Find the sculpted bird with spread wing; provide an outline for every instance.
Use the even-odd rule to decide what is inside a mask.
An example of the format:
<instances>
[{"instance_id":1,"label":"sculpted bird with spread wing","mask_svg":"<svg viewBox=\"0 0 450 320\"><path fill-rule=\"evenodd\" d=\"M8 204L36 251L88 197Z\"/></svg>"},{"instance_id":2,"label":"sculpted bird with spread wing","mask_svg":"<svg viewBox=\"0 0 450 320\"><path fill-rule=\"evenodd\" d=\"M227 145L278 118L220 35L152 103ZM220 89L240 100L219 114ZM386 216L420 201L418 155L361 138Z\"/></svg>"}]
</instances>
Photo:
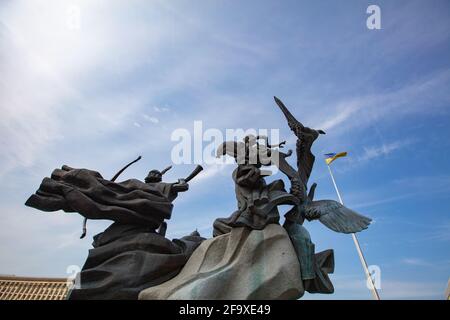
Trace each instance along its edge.
<instances>
[{"instance_id":1,"label":"sculpted bird with spread wing","mask_svg":"<svg viewBox=\"0 0 450 320\"><path fill-rule=\"evenodd\" d=\"M288 125L297 138L296 147L298 173L289 177L291 181L291 193L295 195L299 200L299 205L290 210L286 216L287 219L298 223L302 223L304 219L311 220L317 219L331 230L342 233L353 233L361 231L367 228L372 219L359 214L352 210L333 200L325 200L313 201L314 193L316 186L315 182L312 186L307 196L307 184L314 164L315 158L311 151L312 144L318 138L320 134L326 134L321 130L316 130L306 127L294 117L280 99L274 97L275 101L287 119Z\"/></svg>"}]
</instances>

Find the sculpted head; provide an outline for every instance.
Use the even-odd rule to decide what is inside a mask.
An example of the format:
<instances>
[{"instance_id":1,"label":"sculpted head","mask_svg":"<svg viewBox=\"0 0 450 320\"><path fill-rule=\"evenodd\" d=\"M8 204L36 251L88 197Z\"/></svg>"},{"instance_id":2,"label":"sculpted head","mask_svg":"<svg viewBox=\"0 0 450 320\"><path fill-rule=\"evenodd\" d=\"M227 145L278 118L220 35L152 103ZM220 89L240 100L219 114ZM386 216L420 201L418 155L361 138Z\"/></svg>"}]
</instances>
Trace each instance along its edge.
<instances>
[{"instance_id":1,"label":"sculpted head","mask_svg":"<svg viewBox=\"0 0 450 320\"><path fill-rule=\"evenodd\" d=\"M146 178L145 179L145 183L157 183L162 181L162 174L160 171L156 170L151 170L148 174Z\"/></svg>"}]
</instances>

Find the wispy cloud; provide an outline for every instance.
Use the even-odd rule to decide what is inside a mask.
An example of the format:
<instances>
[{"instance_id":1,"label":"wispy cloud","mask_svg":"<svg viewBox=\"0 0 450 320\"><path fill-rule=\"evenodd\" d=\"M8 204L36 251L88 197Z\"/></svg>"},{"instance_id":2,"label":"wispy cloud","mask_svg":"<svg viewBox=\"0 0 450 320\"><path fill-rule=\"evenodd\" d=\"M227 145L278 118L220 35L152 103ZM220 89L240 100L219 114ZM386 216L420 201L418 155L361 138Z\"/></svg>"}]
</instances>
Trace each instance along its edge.
<instances>
[{"instance_id":1,"label":"wispy cloud","mask_svg":"<svg viewBox=\"0 0 450 320\"><path fill-rule=\"evenodd\" d=\"M386 181L383 185L369 189L362 190L347 194L347 198L352 200L352 208L365 208L379 206L388 203L395 202L416 197L420 195L420 199L428 199L437 195L446 195L450 190L450 177L446 175L432 175L428 176L414 176L398 179L394 179L390 181ZM440 227L444 229L440 235L444 236L446 230L450 227L445 224L440 226ZM426 187L426 192L424 192L424 187Z\"/></svg>"},{"instance_id":2,"label":"wispy cloud","mask_svg":"<svg viewBox=\"0 0 450 320\"><path fill-rule=\"evenodd\" d=\"M418 114L423 114L430 115L434 113L438 114L445 111L450 100L450 96L445 89L450 81L450 69L446 69L427 75L398 89L383 93L379 93L362 96L354 96L342 101L338 101L333 105L324 108L329 115L324 121L316 121L315 127L329 130L334 129L335 133L345 130L347 131L356 128L363 128L368 126L375 125L381 121L393 121L407 115Z\"/></svg>"},{"instance_id":3,"label":"wispy cloud","mask_svg":"<svg viewBox=\"0 0 450 320\"><path fill-rule=\"evenodd\" d=\"M317 126L323 130L327 130L332 129L341 125L342 125L355 115L363 106L363 103L357 99L353 99L348 101L338 103L335 108L335 114L330 117L322 123Z\"/></svg>"},{"instance_id":4,"label":"wispy cloud","mask_svg":"<svg viewBox=\"0 0 450 320\"><path fill-rule=\"evenodd\" d=\"M205 180L213 178L217 176L218 175L222 175L226 173L226 170L230 168L230 164L222 163L217 163L219 164L214 164L207 166L205 170L192 182L196 184L201 183Z\"/></svg>"},{"instance_id":5,"label":"wispy cloud","mask_svg":"<svg viewBox=\"0 0 450 320\"><path fill-rule=\"evenodd\" d=\"M419 258L404 258L403 260L402 258L402 263L406 264L407 265L425 267L429 267L433 265L429 262Z\"/></svg>"},{"instance_id":6,"label":"wispy cloud","mask_svg":"<svg viewBox=\"0 0 450 320\"><path fill-rule=\"evenodd\" d=\"M399 149L403 148L412 144L414 142L410 139L405 140L401 140L382 144L378 146L373 146L363 147L364 153L357 158L357 161L367 161L372 160L376 158L388 155Z\"/></svg>"},{"instance_id":7,"label":"wispy cloud","mask_svg":"<svg viewBox=\"0 0 450 320\"><path fill-rule=\"evenodd\" d=\"M354 203L352 203L352 208L358 209L359 208L365 208L374 207L393 202L401 201L402 200L416 196L421 193L418 191L414 192L410 192L398 194L391 196L386 196L379 199L375 199L374 200L372 196L369 196L370 200L368 199L361 201L357 201ZM379 194L381 193L377 192L372 191L373 194Z\"/></svg>"},{"instance_id":8,"label":"wispy cloud","mask_svg":"<svg viewBox=\"0 0 450 320\"><path fill-rule=\"evenodd\" d=\"M155 149L155 144L162 148L169 139L171 130L186 124L195 116L216 127L220 127L226 122L229 127L239 119L252 123L251 118L240 117L239 110L252 110L255 100L250 97L232 97L216 89L216 84L229 76L233 71L229 66L233 64L238 65L246 59L238 54L243 49L248 57L258 56L259 61L264 61L267 50L254 49L255 42L242 45L240 39L229 40L227 33L206 33L214 42L202 42L197 32L207 30L202 20L186 19L186 15L176 8L159 1L138 4L125 14L140 12L139 17L123 24L123 6L118 2L101 1L95 2L75 1L71 4L80 7L81 21L80 28L75 30L68 28L66 18L68 4L57 1L47 2L38 0L34 4L44 11L45 15L35 16L28 3L19 1L6 6L0 15L1 23L0 41L3 52L1 63L2 76L5 80L0 83L2 116L0 120L0 141L3 153L0 163L0 176L15 169L29 168L45 161L49 151L63 140L65 144L78 145L82 140L85 147L88 142L104 145L104 139L109 136L130 136L129 127L135 127L135 143L119 146L122 153L136 153L138 149ZM189 116L169 105L180 93L189 96L192 92L197 93L198 106L189 105ZM143 81L135 81L136 66L150 71ZM129 78L133 84L116 90L115 86ZM154 131L154 126L144 126L145 122L154 125L158 124L167 129ZM160 105L160 99L171 96ZM141 138L150 135L153 141Z\"/></svg>"},{"instance_id":9,"label":"wispy cloud","mask_svg":"<svg viewBox=\"0 0 450 320\"><path fill-rule=\"evenodd\" d=\"M450 221L446 221L446 222L436 226L433 232L426 234L425 233L425 238L429 240L438 241L442 241L446 242L450 241Z\"/></svg>"},{"instance_id":10,"label":"wispy cloud","mask_svg":"<svg viewBox=\"0 0 450 320\"><path fill-rule=\"evenodd\" d=\"M159 123L159 119L155 117L147 115L148 114L144 114L144 119L149 122L154 124L158 124Z\"/></svg>"},{"instance_id":11,"label":"wispy cloud","mask_svg":"<svg viewBox=\"0 0 450 320\"><path fill-rule=\"evenodd\" d=\"M168 112L170 109L167 107L162 107L154 106L153 108L155 112Z\"/></svg>"},{"instance_id":12,"label":"wispy cloud","mask_svg":"<svg viewBox=\"0 0 450 320\"><path fill-rule=\"evenodd\" d=\"M393 184L400 186L407 187L410 189L422 189L422 191L425 186L428 193L434 190L439 191L439 190L443 191L447 191L450 187L450 175L442 174L440 175L419 175L406 177L393 180Z\"/></svg>"}]
</instances>

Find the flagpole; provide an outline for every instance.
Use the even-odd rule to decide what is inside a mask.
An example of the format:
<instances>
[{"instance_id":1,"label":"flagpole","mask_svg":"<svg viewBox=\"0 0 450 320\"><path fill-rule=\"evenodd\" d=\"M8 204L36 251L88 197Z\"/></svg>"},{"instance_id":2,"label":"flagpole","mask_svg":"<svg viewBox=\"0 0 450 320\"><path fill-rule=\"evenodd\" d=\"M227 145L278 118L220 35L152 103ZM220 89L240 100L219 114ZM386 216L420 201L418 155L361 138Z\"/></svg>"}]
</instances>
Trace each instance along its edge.
<instances>
[{"instance_id":1,"label":"flagpole","mask_svg":"<svg viewBox=\"0 0 450 320\"><path fill-rule=\"evenodd\" d=\"M375 300L380 300L380 297L374 283L369 271L367 263L365 259L361 248L359 242L355 233L351 233L352 237L362 265L366 275L366 277L369 281L371 285L371 291ZM342 198L339 191L332 172L331 168L329 164L327 164L328 169L335 189L339 200L342 205L344 205Z\"/></svg>"}]
</instances>

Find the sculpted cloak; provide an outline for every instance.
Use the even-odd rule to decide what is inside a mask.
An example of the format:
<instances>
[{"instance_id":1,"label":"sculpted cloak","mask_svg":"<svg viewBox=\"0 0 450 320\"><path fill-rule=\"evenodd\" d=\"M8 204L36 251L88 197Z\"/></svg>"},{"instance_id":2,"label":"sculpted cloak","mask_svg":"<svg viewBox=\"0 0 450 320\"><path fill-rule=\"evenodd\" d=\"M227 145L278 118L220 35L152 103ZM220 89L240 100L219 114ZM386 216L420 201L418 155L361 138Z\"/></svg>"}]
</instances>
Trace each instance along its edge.
<instances>
[{"instance_id":1,"label":"sculpted cloak","mask_svg":"<svg viewBox=\"0 0 450 320\"><path fill-rule=\"evenodd\" d=\"M229 218L217 218L213 225L213 235L216 236L230 232L232 227L247 227L257 230L262 230L269 224L278 223L280 218L277 206L285 204L295 205L299 202L296 197L285 191L283 180L276 180L268 184L265 181L258 166L249 164L240 164L233 172L232 177L235 183L235 191L238 204L238 210L233 213Z\"/></svg>"},{"instance_id":2,"label":"sculpted cloak","mask_svg":"<svg viewBox=\"0 0 450 320\"><path fill-rule=\"evenodd\" d=\"M171 192L170 184L160 183L145 183L136 179L131 179L117 183L103 178L100 173L86 169L74 169L64 165L61 169L55 169L52 173L51 178L44 178L38 190L27 200L26 205L44 211L53 211L62 210L66 212L76 212L89 219L106 219L127 224L145 225L156 230L165 219L170 219L173 206L171 202L177 195Z\"/></svg>"}]
</instances>

